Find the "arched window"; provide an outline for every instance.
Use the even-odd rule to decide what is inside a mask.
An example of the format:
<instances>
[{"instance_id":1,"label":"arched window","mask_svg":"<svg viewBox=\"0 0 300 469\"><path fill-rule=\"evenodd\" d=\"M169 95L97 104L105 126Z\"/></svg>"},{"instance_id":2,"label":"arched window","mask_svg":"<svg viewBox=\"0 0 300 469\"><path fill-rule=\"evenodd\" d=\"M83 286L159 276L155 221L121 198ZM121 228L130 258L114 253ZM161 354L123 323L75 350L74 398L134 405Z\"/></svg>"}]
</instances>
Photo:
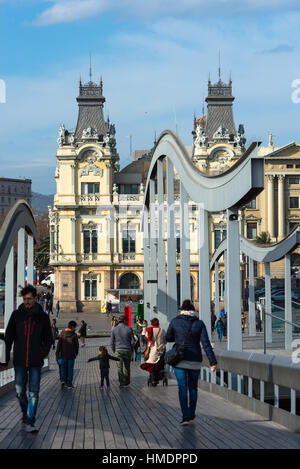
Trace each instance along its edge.
<instances>
[{"instance_id":1,"label":"arched window","mask_svg":"<svg viewBox=\"0 0 300 469\"><path fill-rule=\"evenodd\" d=\"M139 289L139 279L136 274L130 273L129 273L122 275L122 277L120 279L120 289Z\"/></svg>"}]
</instances>

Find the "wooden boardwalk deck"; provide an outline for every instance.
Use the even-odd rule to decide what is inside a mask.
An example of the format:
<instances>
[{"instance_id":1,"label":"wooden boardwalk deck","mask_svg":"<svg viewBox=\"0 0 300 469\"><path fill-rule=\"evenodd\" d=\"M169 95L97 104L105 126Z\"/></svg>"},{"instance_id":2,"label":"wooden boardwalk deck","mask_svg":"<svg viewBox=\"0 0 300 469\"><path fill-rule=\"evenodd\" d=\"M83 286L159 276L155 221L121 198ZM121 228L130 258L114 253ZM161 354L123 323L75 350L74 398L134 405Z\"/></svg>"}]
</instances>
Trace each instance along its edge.
<instances>
[{"instance_id":1,"label":"wooden boardwalk deck","mask_svg":"<svg viewBox=\"0 0 300 469\"><path fill-rule=\"evenodd\" d=\"M42 375L40 398L36 425L40 428L38 434L26 434L22 428L20 408L13 390L0 397L0 449L149 449L229 449L261 449L300 448L300 435L294 434L280 425L270 422L259 416L210 393L199 390L197 413L195 422L185 427L178 426L181 416L178 399L178 392L175 380L170 380L168 388L160 385L155 388L148 388L147 383L148 374L139 369L138 364L132 363L132 382L129 388L119 389L115 362L111 363L110 375L111 381L111 390L99 390L99 368L97 362L86 363L88 358L97 354L98 345L107 343L107 339L87 339L87 347L81 348L75 367L74 390L61 389L58 377L58 371L53 350L50 355L50 370Z\"/></svg>"}]
</instances>

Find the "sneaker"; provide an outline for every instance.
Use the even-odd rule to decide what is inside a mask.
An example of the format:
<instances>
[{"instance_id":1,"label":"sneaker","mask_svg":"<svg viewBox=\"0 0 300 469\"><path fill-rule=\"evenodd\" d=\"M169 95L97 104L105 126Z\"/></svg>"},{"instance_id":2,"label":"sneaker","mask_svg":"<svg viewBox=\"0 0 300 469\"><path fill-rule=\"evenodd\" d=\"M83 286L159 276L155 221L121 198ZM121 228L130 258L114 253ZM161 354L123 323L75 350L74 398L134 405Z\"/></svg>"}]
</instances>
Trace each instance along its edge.
<instances>
[{"instance_id":1,"label":"sneaker","mask_svg":"<svg viewBox=\"0 0 300 469\"><path fill-rule=\"evenodd\" d=\"M27 424L26 427L25 431L28 433L34 433L38 432L37 426L36 428L34 425L35 424Z\"/></svg>"},{"instance_id":2,"label":"sneaker","mask_svg":"<svg viewBox=\"0 0 300 469\"><path fill-rule=\"evenodd\" d=\"M99 389L102 390L103 390L104 386L99 386Z\"/></svg>"},{"instance_id":3,"label":"sneaker","mask_svg":"<svg viewBox=\"0 0 300 469\"><path fill-rule=\"evenodd\" d=\"M65 382L61 382L61 388L63 389L65 386Z\"/></svg>"},{"instance_id":4,"label":"sneaker","mask_svg":"<svg viewBox=\"0 0 300 469\"><path fill-rule=\"evenodd\" d=\"M181 426L185 426L189 424L190 419L188 418L183 418L181 422L180 423Z\"/></svg>"},{"instance_id":5,"label":"sneaker","mask_svg":"<svg viewBox=\"0 0 300 469\"><path fill-rule=\"evenodd\" d=\"M76 388L72 385L69 385L67 386L68 390L72 390Z\"/></svg>"}]
</instances>

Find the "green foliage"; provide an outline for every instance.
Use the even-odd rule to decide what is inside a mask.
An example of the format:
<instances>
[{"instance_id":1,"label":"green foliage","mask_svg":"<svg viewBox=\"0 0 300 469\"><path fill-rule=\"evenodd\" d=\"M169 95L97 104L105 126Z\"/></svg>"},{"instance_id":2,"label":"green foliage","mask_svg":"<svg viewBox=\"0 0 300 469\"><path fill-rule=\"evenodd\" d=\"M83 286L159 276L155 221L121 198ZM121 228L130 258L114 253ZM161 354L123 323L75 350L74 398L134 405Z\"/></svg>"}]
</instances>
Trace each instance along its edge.
<instances>
[{"instance_id":1,"label":"green foliage","mask_svg":"<svg viewBox=\"0 0 300 469\"><path fill-rule=\"evenodd\" d=\"M256 237L255 242L259 244L271 244L271 240L269 232L263 231Z\"/></svg>"}]
</instances>

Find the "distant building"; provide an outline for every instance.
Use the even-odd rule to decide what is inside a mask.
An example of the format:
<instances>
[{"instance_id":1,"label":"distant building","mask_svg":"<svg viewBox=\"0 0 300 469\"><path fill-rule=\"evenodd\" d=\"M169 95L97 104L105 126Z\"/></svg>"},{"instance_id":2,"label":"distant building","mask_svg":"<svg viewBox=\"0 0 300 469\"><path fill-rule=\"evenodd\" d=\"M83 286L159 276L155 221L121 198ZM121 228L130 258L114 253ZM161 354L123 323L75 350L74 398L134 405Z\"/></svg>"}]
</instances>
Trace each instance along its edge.
<instances>
[{"instance_id":1,"label":"distant building","mask_svg":"<svg viewBox=\"0 0 300 469\"><path fill-rule=\"evenodd\" d=\"M0 214L4 213L13 206L16 201L23 199L28 202L29 205L31 205L31 187L32 181L29 179L20 179L0 178Z\"/></svg>"}]
</instances>

